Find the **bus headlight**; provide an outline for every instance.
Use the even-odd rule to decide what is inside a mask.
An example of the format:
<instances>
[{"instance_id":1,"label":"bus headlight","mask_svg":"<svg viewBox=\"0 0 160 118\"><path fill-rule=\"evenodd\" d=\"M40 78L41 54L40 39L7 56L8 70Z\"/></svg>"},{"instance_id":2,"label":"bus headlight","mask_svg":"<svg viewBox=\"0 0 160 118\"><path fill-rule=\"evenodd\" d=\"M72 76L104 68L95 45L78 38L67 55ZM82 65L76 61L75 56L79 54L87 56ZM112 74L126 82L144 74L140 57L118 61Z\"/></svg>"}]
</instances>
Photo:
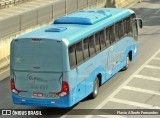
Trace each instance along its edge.
<instances>
[{"instance_id":1,"label":"bus headlight","mask_svg":"<svg viewBox=\"0 0 160 118\"><path fill-rule=\"evenodd\" d=\"M134 53L137 53L137 48L135 46Z\"/></svg>"}]
</instances>

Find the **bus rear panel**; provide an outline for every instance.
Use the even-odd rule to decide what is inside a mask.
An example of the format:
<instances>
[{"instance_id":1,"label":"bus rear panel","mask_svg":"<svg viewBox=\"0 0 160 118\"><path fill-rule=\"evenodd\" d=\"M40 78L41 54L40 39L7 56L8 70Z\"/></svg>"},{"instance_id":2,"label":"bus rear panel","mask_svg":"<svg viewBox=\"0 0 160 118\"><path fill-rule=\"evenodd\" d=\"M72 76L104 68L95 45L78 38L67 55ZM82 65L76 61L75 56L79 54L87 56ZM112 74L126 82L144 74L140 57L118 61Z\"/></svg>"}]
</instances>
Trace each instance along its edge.
<instances>
[{"instance_id":1,"label":"bus rear panel","mask_svg":"<svg viewBox=\"0 0 160 118\"><path fill-rule=\"evenodd\" d=\"M62 42L60 41L55 41L55 40L32 38L34 39L16 39L12 41L11 50L11 55L12 53L11 60L11 87L13 94L13 99L14 103L19 104L37 105L42 106L54 106L54 104L58 105L59 104L63 106L63 107L67 107L69 104L68 97L69 91L69 86L67 82L63 79L65 74L64 72L63 65L63 59ZM65 103L61 103L65 101L67 101Z\"/></svg>"}]
</instances>

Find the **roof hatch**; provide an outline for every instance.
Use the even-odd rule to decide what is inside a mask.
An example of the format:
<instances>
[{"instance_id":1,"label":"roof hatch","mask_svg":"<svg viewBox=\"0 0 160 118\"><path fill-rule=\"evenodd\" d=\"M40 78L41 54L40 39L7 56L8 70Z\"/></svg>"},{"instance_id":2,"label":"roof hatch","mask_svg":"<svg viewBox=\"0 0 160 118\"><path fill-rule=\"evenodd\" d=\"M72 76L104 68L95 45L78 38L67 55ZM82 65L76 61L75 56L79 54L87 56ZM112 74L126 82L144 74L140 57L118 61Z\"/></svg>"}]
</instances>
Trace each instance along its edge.
<instances>
[{"instance_id":1,"label":"roof hatch","mask_svg":"<svg viewBox=\"0 0 160 118\"><path fill-rule=\"evenodd\" d=\"M60 18L54 21L54 24L81 24L88 25L92 25L103 20L112 16L111 12L109 11L111 10L106 9L102 8L104 9L99 9L89 10L79 11L68 15Z\"/></svg>"},{"instance_id":2,"label":"roof hatch","mask_svg":"<svg viewBox=\"0 0 160 118\"><path fill-rule=\"evenodd\" d=\"M62 32L68 29L65 27L54 27L52 28L46 29L45 32Z\"/></svg>"}]
</instances>

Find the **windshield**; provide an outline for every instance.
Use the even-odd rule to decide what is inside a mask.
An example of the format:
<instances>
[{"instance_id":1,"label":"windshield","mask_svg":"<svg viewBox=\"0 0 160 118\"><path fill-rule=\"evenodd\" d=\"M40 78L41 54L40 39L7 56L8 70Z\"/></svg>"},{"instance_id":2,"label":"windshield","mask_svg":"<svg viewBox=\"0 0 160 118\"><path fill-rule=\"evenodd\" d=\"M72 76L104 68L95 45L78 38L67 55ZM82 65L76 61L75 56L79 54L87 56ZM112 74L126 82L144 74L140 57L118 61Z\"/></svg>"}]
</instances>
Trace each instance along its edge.
<instances>
[{"instance_id":1,"label":"windshield","mask_svg":"<svg viewBox=\"0 0 160 118\"><path fill-rule=\"evenodd\" d=\"M11 53L13 53L11 58L12 64L12 69L19 70L32 70L43 71L47 71L62 72L62 47L61 42L55 41L56 40L42 39L17 39L11 44L13 45L12 48L13 48Z\"/></svg>"}]
</instances>

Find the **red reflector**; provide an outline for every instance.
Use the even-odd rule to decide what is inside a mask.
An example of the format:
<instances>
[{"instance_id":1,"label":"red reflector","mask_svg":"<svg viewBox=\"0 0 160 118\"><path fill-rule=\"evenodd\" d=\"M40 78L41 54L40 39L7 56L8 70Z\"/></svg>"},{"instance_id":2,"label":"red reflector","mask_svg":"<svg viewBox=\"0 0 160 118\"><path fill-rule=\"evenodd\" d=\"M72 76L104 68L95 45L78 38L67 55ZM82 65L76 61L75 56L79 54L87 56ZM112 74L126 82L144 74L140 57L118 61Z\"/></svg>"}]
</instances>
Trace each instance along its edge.
<instances>
[{"instance_id":1,"label":"red reflector","mask_svg":"<svg viewBox=\"0 0 160 118\"><path fill-rule=\"evenodd\" d=\"M15 80L11 79L11 90L16 88L15 87L14 81Z\"/></svg>"},{"instance_id":2,"label":"red reflector","mask_svg":"<svg viewBox=\"0 0 160 118\"><path fill-rule=\"evenodd\" d=\"M43 39L36 38L31 39L34 41L41 41Z\"/></svg>"}]
</instances>

